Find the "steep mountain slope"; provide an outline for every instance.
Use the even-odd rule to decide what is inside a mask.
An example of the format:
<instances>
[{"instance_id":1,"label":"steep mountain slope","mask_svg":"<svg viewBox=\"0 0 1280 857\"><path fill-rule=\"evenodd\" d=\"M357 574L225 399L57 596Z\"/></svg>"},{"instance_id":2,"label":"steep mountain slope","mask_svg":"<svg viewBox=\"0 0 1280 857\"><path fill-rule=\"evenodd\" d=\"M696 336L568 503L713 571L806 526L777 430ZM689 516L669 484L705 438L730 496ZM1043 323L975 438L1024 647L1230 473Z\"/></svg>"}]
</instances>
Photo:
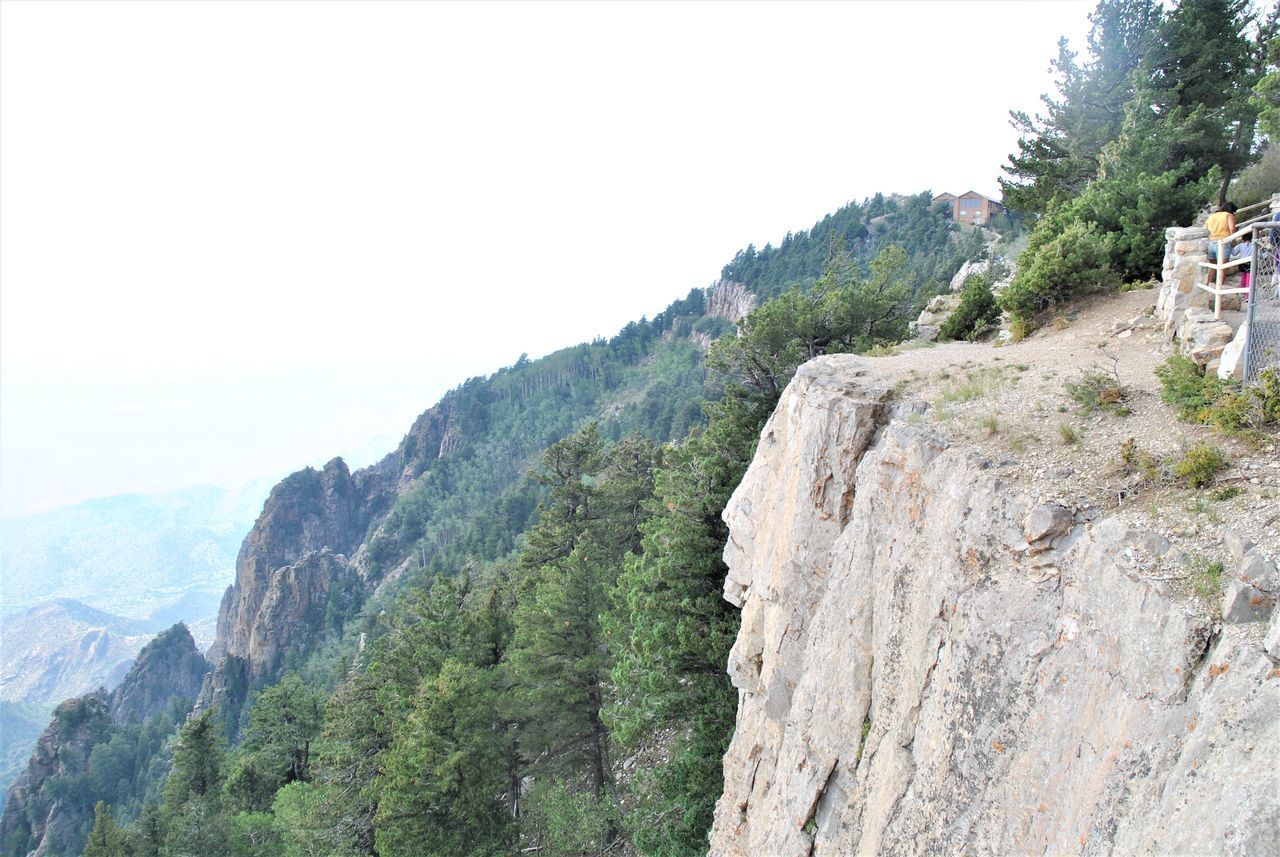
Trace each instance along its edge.
<instances>
[{"instance_id":1,"label":"steep mountain slope","mask_svg":"<svg viewBox=\"0 0 1280 857\"><path fill-rule=\"evenodd\" d=\"M29 854L44 855L75 853L88 834L92 820L92 809L57 801L50 784L83 777L87 774L91 750L109 736L111 721L107 704L102 694L91 694L66 701L57 707L50 724L41 735L27 767L9 789L4 810L0 818L0 844L6 857Z\"/></svg>"},{"instance_id":2,"label":"steep mountain slope","mask_svg":"<svg viewBox=\"0 0 1280 857\"><path fill-rule=\"evenodd\" d=\"M285 628L293 628L288 649L296 663L325 639L343 634L346 621L384 582L448 571L495 558L510 550L537 502L521 475L540 452L588 418L602 419L605 433L614 439L634 430L660 441L681 437L701 418L702 348L755 304L754 290L770 288L783 275L802 282L817 276L833 244L856 231L853 261L863 265L889 240L905 240L916 250L908 257L919 293L941 287L970 253L944 215L930 209L928 193L891 200L881 198L845 207L779 248L742 254L725 268L723 279L707 291L695 290L650 321L629 324L614 339L573 347L533 362L524 360L485 379L470 379L419 418L398 448L377 464L352 474L337 460L320 472L302 471L278 486L240 552L235 581L224 599L210 659L218 666L200 702L230 701L225 690L270 679L290 654L273 646L269 652L254 640L278 639ZM299 566L311 551L329 548L323 571ZM344 595L341 607L331 605L326 575ZM739 272L749 283L734 281Z\"/></svg>"},{"instance_id":3,"label":"steep mountain slope","mask_svg":"<svg viewBox=\"0 0 1280 857\"><path fill-rule=\"evenodd\" d=\"M150 639L154 628L147 622L124 619L66 598L2 617L4 634L0 635L0 704L4 705L6 728L0 730L0 752L4 761L0 768L0 789L6 789L25 764L53 708L63 700L84 694L100 687L113 688L123 679L139 650Z\"/></svg>"},{"instance_id":4,"label":"steep mountain slope","mask_svg":"<svg viewBox=\"0 0 1280 857\"><path fill-rule=\"evenodd\" d=\"M216 640L208 655L217 666L200 698L200 707L216 702L234 718L250 687L274 679L286 664L299 665L326 640L341 639L367 599L387 583L395 587L450 566L495 559L510 550L536 504L538 488L521 480L529 464L545 447L594 417L614 436L639 429L663 441L697 421L701 394L701 348L690 338L705 321L706 295L697 290L650 321L630 324L612 340L577 346L535 361L523 361L488 378L469 380L419 417L397 449L375 465L353 473L337 458L320 471L303 470L275 487L237 559L236 580L223 599Z\"/></svg>"}]
</instances>

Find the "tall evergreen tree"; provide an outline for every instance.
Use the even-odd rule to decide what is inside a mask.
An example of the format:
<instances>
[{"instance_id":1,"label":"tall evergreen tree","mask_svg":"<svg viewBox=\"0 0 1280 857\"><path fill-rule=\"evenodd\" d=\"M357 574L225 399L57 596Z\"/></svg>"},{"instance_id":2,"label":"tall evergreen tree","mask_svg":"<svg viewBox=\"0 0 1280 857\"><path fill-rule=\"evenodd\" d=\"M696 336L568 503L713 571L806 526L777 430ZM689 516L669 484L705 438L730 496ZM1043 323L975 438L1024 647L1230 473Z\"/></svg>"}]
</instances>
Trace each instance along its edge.
<instances>
[{"instance_id":1,"label":"tall evergreen tree","mask_svg":"<svg viewBox=\"0 0 1280 857\"><path fill-rule=\"evenodd\" d=\"M386 783L375 820L378 853L383 857L413 857L423 854L458 857L508 853L513 842L514 822L500 798L507 786L506 761L511 749L497 714L499 691L495 671L447 660L434 680L424 683L413 708L385 757Z\"/></svg>"},{"instance_id":2,"label":"tall evergreen tree","mask_svg":"<svg viewBox=\"0 0 1280 857\"><path fill-rule=\"evenodd\" d=\"M1144 66L1145 88L1140 92L1146 105L1160 116L1162 129L1178 130L1168 150L1167 170L1186 166L1191 177L1203 176L1216 166L1222 171L1222 195L1235 173L1249 161L1253 151L1257 110L1250 97L1258 79L1254 57L1256 44L1250 37L1250 30L1256 31L1259 19L1247 0L1182 0L1162 21L1159 40Z\"/></svg>"},{"instance_id":3,"label":"tall evergreen tree","mask_svg":"<svg viewBox=\"0 0 1280 857\"><path fill-rule=\"evenodd\" d=\"M1102 150L1118 136L1139 79L1139 72L1159 39L1161 5L1153 0L1102 0L1091 15L1087 58L1081 63L1064 38L1059 43L1058 57L1051 63L1056 75L1056 96L1042 95L1045 112L1035 116L1023 111L1011 111L1011 122L1019 133L1018 150L1003 169L1009 176L1000 180L1006 204L1019 212L1044 213L1081 192L1098 175Z\"/></svg>"},{"instance_id":4,"label":"tall evergreen tree","mask_svg":"<svg viewBox=\"0 0 1280 857\"><path fill-rule=\"evenodd\" d=\"M132 857L134 852L125 832L116 823L105 803L100 801L94 806L94 822L83 852L83 857Z\"/></svg>"},{"instance_id":5,"label":"tall evergreen tree","mask_svg":"<svg viewBox=\"0 0 1280 857\"><path fill-rule=\"evenodd\" d=\"M221 796L226 750L222 723L212 708L186 723L179 732L174 750L173 765L166 787L163 810L166 857L198 857L219 852L224 848L227 835L227 820L223 810Z\"/></svg>"}]
</instances>

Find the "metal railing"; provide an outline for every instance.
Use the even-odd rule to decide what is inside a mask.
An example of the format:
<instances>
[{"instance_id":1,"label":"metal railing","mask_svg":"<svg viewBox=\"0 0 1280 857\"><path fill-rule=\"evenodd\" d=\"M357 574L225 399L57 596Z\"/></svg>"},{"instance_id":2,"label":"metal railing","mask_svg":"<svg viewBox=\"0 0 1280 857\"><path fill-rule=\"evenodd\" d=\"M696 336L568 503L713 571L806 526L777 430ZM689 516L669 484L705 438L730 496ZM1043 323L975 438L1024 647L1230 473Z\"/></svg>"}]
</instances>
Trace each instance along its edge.
<instances>
[{"instance_id":1,"label":"metal railing","mask_svg":"<svg viewBox=\"0 0 1280 857\"><path fill-rule=\"evenodd\" d=\"M1200 262L1199 267L1207 269L1211 272L1211 281L1207 283L1196 282L1193 286L1214 295L1214 319L1221 318L1223 295L1247 294L1248 290L1242 287L1225 287L1225 275L1251 262L1248 258L1231 259L1231 250L1237 240L1253 231L1255 226L1267 226L1274 215L1269 211L1239 223L1235 231L1224 238L1211 240L1210 245L1217 244L1215 261ZM1240 209L1238 213L1270 204L1270 200Z\"/></svg>"},{"instance_id":2,"label":"metal railing","mask_svg":"<svg viewBox=\"0 0 1280 857\"><path fill-rule=\"evenodd\" d=\"M1243 375L1244 384L1254 383L1264 369L1280 364L1280 280L1277 276L1279 266L1277 257L1280 252L1280 221L1271 220L1252 224L1251 281L1247 304Z\"/></svg>"}]
</instances>

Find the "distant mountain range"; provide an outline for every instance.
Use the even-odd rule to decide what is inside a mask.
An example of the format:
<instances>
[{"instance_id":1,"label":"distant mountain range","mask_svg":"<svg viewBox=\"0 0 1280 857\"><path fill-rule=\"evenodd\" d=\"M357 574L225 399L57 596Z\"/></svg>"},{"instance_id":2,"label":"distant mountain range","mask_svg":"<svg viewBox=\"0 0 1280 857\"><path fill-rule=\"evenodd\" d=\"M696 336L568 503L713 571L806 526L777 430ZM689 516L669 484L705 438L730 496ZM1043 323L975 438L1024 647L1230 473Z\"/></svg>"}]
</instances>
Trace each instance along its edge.
<instances>
[{"instance_id":1,"label":"distant mountain range","mask_svg":"<svg viewBox=\"0 0 1280 857\"><path fill-rule=\"evenodd\" d=\"M230 490L208 485L157 495L124 495L92 500L44 514L0 520L0 574L5 582L0 609L8 614L53 599L69 598L125 618L145 619L185 598L191 590L220 590L229 583L239 545L256 516L274 480L264 479Z\"/></svg>"}]
</instances>

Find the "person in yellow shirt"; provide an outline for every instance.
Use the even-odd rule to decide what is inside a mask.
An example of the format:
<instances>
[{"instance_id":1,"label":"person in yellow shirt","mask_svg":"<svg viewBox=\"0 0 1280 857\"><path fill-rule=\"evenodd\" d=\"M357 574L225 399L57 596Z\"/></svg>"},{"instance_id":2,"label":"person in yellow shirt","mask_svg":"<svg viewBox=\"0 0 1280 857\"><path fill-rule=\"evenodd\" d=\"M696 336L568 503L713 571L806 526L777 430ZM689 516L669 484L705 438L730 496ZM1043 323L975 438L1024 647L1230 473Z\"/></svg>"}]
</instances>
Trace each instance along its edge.
<instances>
[{"instance_id":1,"label":"person in yellow shirt","mask_svg":"<svg viewBox=\"0 0 1280 857\"><path fill-rule=\"evenodd\" d=\"M1210 262L1217 262L1219 240L1224 239L1236 231L1235 213L1238 209L1235 203L1227 202L1211 215L1206 222L1210 240L1208 252ZM1229 248L1224 255L1229 255Z\"/></svg>"}]
</instances>

